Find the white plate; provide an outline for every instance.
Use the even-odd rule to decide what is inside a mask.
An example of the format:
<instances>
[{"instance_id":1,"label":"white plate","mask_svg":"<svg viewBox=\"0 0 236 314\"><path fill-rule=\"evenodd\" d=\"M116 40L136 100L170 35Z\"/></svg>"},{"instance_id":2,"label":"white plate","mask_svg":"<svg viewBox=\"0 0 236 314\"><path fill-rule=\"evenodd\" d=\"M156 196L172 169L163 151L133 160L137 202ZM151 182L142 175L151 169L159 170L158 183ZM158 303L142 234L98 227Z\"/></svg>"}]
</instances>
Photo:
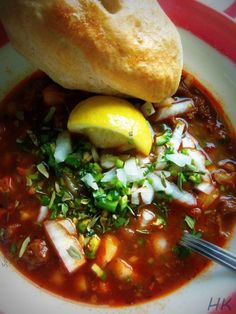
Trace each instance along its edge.
<instances>
[{"instance_id":1,"label":"white plate","mask_svg":"<svg viewBox=\"0 0 236 314\"><path fill-rule=\"evenodd\" d=\"M40 314L44 313L57 314L76 314L80 313L87 314L110 314L112 313L123 314L127 313L132 314L152 314L157 313L168 314L172 313L179 314L205 314L212 310L217 308L212 305L219 302L219 310L225 297L225 305L229 297L236 292L236 274L221 267L216 265L212 266L206 271L186 285L171 294L154 301L136 306L125 308L112 308L83 305L66 300L52 294L37 287L26 279L8 264L0 254L0 314ZM223 54L225 54L235 61L233 53L225 51L225 47L214 45L217 50L185 29L190 29L194 33L194 25L190 28L191 22L191 16L188 24L177 18L180 25L184 27L179 29L182 39L184 50L184 65L187 70L195 75L213 94L220 101L231 124L236 128L236 70L235 63ZM9 43L0 48L0 99L18 82L33 71L34 69L26 60L17 54ZM188 4L186 11L180 14L189 14L189 9L191 14L195 14L195 8ZM236 236L228 243L228 248L233 250L236 246ZM231 300L228 304L231 308L231 314L236 313L236 307L232 308L235 301ZM173 0L168 2L167 7L172 3L172 8L182 1ZM200 13L204 15L208 9L204 8L198 3L197 8L200 6ZM217 23L215 16L210 10L208 14L212 17L211 23ZM223 28L225 24L215 26ZM235 53L236 46L232 47ZM196 31L199 37L200 32ZM221 21L223 17L218 17ZM175 12L169 12L173 15ZM212 46L211 39L209 41Z\"/></svg>"}]
</instances>

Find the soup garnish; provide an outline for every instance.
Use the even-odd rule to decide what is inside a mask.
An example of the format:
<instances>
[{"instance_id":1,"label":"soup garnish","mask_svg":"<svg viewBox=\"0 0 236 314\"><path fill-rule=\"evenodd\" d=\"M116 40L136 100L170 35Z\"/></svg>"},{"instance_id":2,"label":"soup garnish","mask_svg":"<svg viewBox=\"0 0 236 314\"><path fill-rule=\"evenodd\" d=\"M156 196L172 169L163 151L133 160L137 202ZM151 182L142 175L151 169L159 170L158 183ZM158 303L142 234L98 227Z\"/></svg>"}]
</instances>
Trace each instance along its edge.
<instances>
[{"instance_id":1,"label":"soup garnish","mask_svg":"<svg viewBox=\"0 0 236 314\"><path fill-rule=\"evenodd\" d=\"M54 83L42 73L37 73L17 87L3 102L1 107L0 138L1 163L0 170L0 249L17 269L40 286L68 298L89 303L116 306L134 304L152 299L168 293L192 279L210 263L205 258L197 255L178 244L184 230L222 246L230 236L235 222L236 208L235 188L236 182L236 165L233 140L213 106L220 111L220 107L209 93L194 79L183 75L177 94L160 105L130 98L128 106L144 121L145 129L139 130L140 142L152 138L151 152L145 148L146 157L136 150L149 144L134 142L127 124L128 136L112 148L112 135L115 143L119 125L109 135L111 146L96 147L96 142L88 141L101 134L103 116L99 117L93 104L87 111L97 115L96 126L96 136L90 136L91 126L82 135L67 131L67 123L73 109L80 101L93 102L103 100L116 102L128 102L113 97L95 96L88 93L63 89ZM123 117L118 110L117 117Z\"/></svg>"}]
</instances>

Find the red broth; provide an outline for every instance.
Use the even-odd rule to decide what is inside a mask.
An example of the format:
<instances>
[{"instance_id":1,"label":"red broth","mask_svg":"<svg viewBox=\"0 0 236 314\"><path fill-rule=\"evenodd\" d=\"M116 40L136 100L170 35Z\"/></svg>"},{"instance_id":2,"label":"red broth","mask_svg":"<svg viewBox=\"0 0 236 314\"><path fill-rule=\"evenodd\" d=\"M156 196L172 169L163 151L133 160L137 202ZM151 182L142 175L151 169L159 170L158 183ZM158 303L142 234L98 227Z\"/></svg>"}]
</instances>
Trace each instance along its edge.
<instances>
[{"instance_id":1,"label":"red broth","mask_svg":"<svg viewBox=\"0 0 236 314\"><path fill-rule=\"evenodd\" d=\"M88 231L85 216L77 215L76 209L86 213L86 202L91 202L91 192L79 181L73 201L78 197L78 208L71 210L68 198L65 202L68 210L64 215L57 211L61 203L56 203L56 209L51 208L42 222L37 222L40 206L49 200L42 199L42 194L51 197L52 186L59 182L65 174L62 169L51 170L48 159L45 163L50 175L48 180L38 173L35 166L45 158L39 152L39 146L55 139L59 131L65 130L69 114L73 107L81 100L92 95L86 92L65 90L54 83L42 73L36 73L16 87L1 104L0 127L0 248L8 260L24 275L39 286L67 298L93 304L104 304L112 306L125 306L145 302L172 292L193 279L209 265L209 261L203 257L183 249L178 244L184 229L221 246L230 238L235 224L236 208L235 186L236 182L235 142L217 112L223 113L221 107L200 83L185 73L175 96L194 99L194 110L180 116L188 125L188 131L197 141L207 155L207 159L213 161L207 163L215 188L214 200L207 194L194 190L190 182L183 182L183 188L197 196L197 206L187 206L172 199L159 194L151 205L140 204L132 207L132 212L118 220L104 212L97 218L100 224L92 226ZM67 217L71 218L77 228L77 236L86 253L86 243L95 233L100 239L100 246L93 257L86 255L86 263L71 274L67 271L45 231L44 220L63 219ZM114 258L104 264L104 242L110 236L119 246ZM155 122L155 114L149 119L157 133L161 133L160 124L164 124L172 129L177 120L173 117L159 123ZM142 216L145 209L154 214L155 222L143 227ZM104 273L100 276L90 269L95 262ZM23 251L22 246L28 236L30 240ZM116 219L117 225L107 223L109 219ZM73 135L73 142L82 139L76 135ZM142 104L141 100L130 100L136 104ZM170 181L174 176L174 169L170 169L171 173ZM105 225L101 229L101 216ZM108 153L120 154L118 151ZM195 175L194 180L200 176Z\"/></svg>"}]
</instances>

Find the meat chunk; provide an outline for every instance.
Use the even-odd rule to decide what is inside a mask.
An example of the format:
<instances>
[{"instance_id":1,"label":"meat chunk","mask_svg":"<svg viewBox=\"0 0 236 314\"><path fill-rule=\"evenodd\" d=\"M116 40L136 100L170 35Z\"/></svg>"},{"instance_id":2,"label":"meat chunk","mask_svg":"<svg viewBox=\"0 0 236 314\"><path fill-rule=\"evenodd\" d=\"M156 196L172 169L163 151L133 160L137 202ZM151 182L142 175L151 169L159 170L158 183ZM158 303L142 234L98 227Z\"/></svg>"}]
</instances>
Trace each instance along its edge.
<instances>
[{"instance_id":1,"label":"meat chunk","mask_svg":"<svg viewBox=\"0 0 236 314\"><path fill-rule=\"evenodd\" d=\"M224 215L229 214L236 213L236 198L232 196L222 196L219 201L217 207L218 211L222 213Z\"/></svg>"},{"instance_id":2,"label":"meat chunk","mask_svg":"<svg viewBox=\"0 0 236 314\"><path fill-rule=\"evenodd\" d=\"M185 83L182 79L178 88L177 94L182 97L192 98L193 96L193 95L189 88Z\"/></svg>"},{"instance_id":3,"label":"meat chunk","mask_svg":"<svg viewBox=\"0 0 236 314\"><path fill-rule=\"evenodd\" d=\"M225 185L230 187L234 189L235 189L236 185L236 172L231 172L231 173L224 171L226 170L220 169L213 173L213 177L216 182L221 185Z\"/></svg>"},{"instance_id":4,"label":"meat chunk","mask_svg":"<svg viewBox=\"0 0 236 314\"><path fill-rule=\"evenodd\" d=\"M4 176L6 177L0 178L0 192L5 193L6 193L10 192L13 188L12 177L10 176Z\"/></svg>"},{"instance_id":5,"label":"meat chunk","mask_svg":"<svg viewBox=\"0 0 236 314\"><path fill-rule=\"evenodd\" d=\"M230 159L225 159L227 160L223 160L219 162L219 166L228 172L236 172L236 163L235 161Z\"/></svg>"},{"instance_id":6,"label":"meat chunk","mask_svg":"<svg viewBox=\"0 0 236 314\"><path fill-rule=\"evenodd\" d=\"M198 115L202 117L203 118L207 118L208 120L211 116L210 108L209 107L206 103L205 99L202 96L198 95L194 95L193 99L195 104L198 109Z\"/></svg>"},{"instance_id":7,"label":"meat chunk","mask_svg":"<svg viewBox=\"0 0 236 314\"><path fill-rule=\"evenodd\" d=\"M231 215L235 215L236 213L236 197L230 196L222 196L219 201L217 205L218 214L217 217L217 222L219 227L219 231L220 235L226 238L227 238L230 236L230 232L228 230L228 226L229 218L231 221Z\"/></svg>"},{"instance_id":8,"label":"meat chunk","mask_svg":"<svg viewBox=\"0 0 236 314\"><path fill-rule=\"evenodd\" d=\"M20 230L21 226L22 225L18 223L14 223L9 225L4 229L4 231L3 240L7 242L13 239L17 235Z\"/></svg>"},{"instance_id":9,"label":"meat chunk","mask_svg":"<svg viewBox=\"0 0 236 314\"><path fill-rule=\"evenodd\" d=\"M25 253L24 252L23 259L28 262L29 267L33 269L39 267L49 261L50 255L49 249L45 241L40 239L36 239L32 241L28 246Z\"/></svg>"}]
</instances>

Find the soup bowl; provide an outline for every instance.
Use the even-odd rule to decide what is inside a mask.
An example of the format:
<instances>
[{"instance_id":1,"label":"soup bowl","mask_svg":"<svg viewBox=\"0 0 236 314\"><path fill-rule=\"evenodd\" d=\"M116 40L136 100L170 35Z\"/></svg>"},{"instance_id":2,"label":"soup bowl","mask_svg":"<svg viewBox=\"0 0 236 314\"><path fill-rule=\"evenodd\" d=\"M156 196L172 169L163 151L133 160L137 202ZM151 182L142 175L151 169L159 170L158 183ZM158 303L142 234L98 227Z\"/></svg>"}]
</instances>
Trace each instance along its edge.
<instances>
[{"instance_id":1,"label":"soup bowl","mask_svg":"<svg viewBox=\"0 0 236 314\"><path fill-rule=\"evenodd\" d=\"M170 314L168 313L182 314L189 313L196 314L236 312L236 274L213 263L192 281L171 293L153 301L128 307L112 308L101 306L93 306L74 302L52 294L35 285L15 270L4 257L0 254L0 314L9 314L28 313L40 314L44 312L52 314L77 313L117 314L133 313L138 314L155 313ZM160 3L166 12L178 27L182 40L184 52L184 67L186 71L194 75L214 96L220 103L223 108L218 108L224 116L225 120L234 135L236 128L236 112L235 108L236 88L236 26L233 20L224 15L196 1L173 0L161 0ZM15 51L8 41L3 29L0 29L0 100L4 97L18 82L36 70L32 65ZM227 243L227 249L235 251L236 244L236 233ZM234 14L232 9L229 13Z\"/></svg>"}]
</instances>

